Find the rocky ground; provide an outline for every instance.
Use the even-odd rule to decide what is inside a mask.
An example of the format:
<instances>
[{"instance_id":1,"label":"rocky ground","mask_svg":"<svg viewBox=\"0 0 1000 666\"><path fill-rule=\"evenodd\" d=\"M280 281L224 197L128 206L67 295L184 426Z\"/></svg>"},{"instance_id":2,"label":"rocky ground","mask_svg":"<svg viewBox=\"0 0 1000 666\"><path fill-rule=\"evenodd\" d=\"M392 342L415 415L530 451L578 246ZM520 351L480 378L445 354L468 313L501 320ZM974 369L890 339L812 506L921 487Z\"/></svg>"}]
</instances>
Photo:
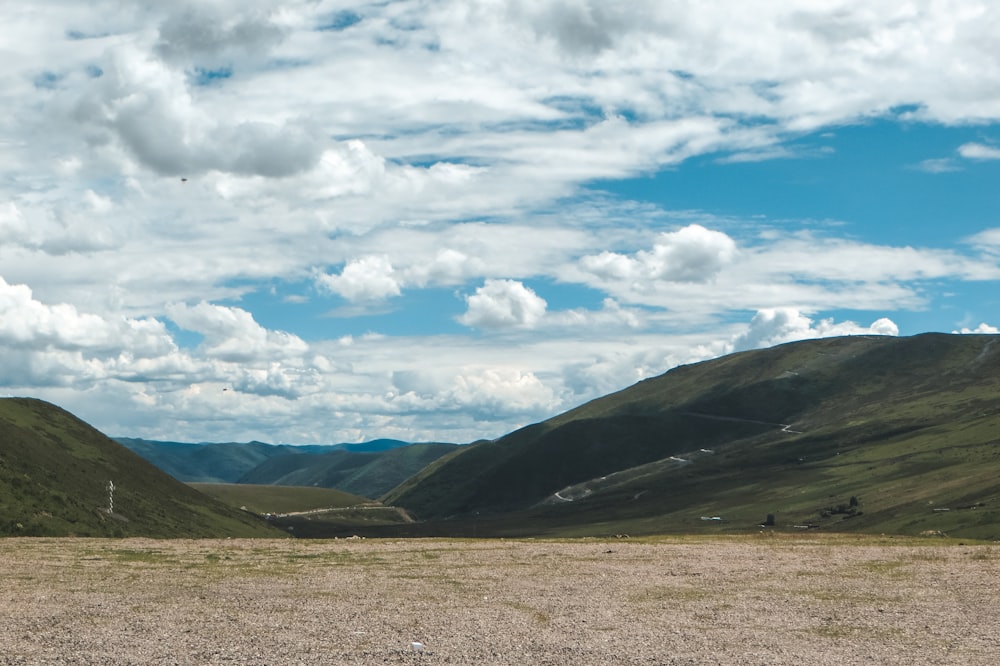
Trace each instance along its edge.
<instances>
[{"instance_id":1,"label":"rocky ground","mask_svg":"<svg viewBox=\"0 0 1000 666\"><path fill-rule=\"evenodd\" d=\"M932 541L761 535L741 538L584 541L326 541L258 540L190 541L56 539L0 539L0 664L560 664L996 664L1000 647L1000 545L964 545Z\"/></svg>"}]
</instances>

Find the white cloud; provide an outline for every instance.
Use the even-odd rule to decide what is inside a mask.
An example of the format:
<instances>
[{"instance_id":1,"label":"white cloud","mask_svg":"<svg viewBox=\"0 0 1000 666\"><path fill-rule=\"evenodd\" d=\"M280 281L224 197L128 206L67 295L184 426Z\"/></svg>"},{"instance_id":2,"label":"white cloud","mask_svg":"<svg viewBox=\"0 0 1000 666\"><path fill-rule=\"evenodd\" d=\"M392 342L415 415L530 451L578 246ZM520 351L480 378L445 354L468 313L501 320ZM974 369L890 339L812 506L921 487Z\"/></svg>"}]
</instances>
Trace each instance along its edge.
<instances>
[{"instance_id":1,"label":"white cloud","mask_svg":"<svg viewBox=\"0 0 1000 666\"><path fill-rule=\"evenodd\" d=\"M624 307L612 298L605 298L602 303L602 307L598 310L591 310L580 308L546 313L544 324L550 328L559 327L572 329L582 336L590 332L602 334L609 328L641 329L647 325L648 314L641 309Z\"/></svg>"},{"instance_id":2,"label":"white cloud","mask_svg":"<svg viewBox=\"0 0 1000 666\"><path fill-rule=\"evenodd\" d=\"M658 240L651 250L639 250L632 254L608 251L594 255L585 255L577 265L561 273L561 280L579 282L610 293L619 303L669 309L675 321L702 326L723 311L760 310L790 306L812 312L834 309L883 310L927 307L924 285L933 280L950 279L980 281L1000 279L1000 266L991 258L988 232L968 240L984 252L979 257L950 250L879 245L802 233L785 233L773 230L756 238L744 238L739 246L727 235L696 225L699 230L683 243ZM681 264L674 277L703 278L699 280L674 281L655 278L667 273L679 258L691 260Z\"/></svg>"},{"instance_id":3,"label":"white cloud","mask_svg":"<svg viewBox=\"0 0 1000 666\"><path fill-rule=\"evenodd\" d=\"M950 158L937 158L924 160L915 165L915 169L929 173L946 173L960 171L961 167L956 161Z\"/></svg>"},{"instance_id":4,"label":"white cloud","mask_svg":"<svg viewBox=\"0 0 1000 666\"><path fill-rule=\"evenodd\" d=\"M836 323L831 319L825 319L816 323L809 317L793 308L775 308L760 311L754 316L746 330L735 337L732 344L734 351L739 351L767 347L783 343L800 340L848 335L883 335L894 336L898 335L898 325L886 318L877 319L869 327L861 326L851 321Z\"/></svg>"},{"instance_id":5,"label":"white cloud","mask_svg":"<svg viewBox=\"0 0 1000 666\"><path fill-rule=\"evenodd\" d=\"M30 241L31 235L30 228L22 213L13 201L0 204L0 237L4 238L6 243L14 243L25 244Z\"/></svg>"},{"instance_id":6,"label":"white cloud","mask_svg":"<svg viewBox=\"0 0 1000 666\"><path fill-rule=\"evenodd\" d=\"M965 239L965 242L971 245L987 257L991 257L996 261L1000 256L1000 228L993 228L984 230Z\"/></svg>"},{"instance_id":7,"label":"white cloud","mask_svg":"<svg viewBox=\"0 0 1000 666\"><path fill-rule=\"evenodd\" d=\"M322 274L317 277L317 283L322 287L351 301L361 301L380 300L401 294L401 284L387 256L368 256L348 262L339 275Z\"/></svg>"},{"instance_id":8,"label":"white cloud","mask_svg":"<svg viewBox=\"0 0 1000 666\"><path fill-rule=\"evenodd\" d=\"M548 415L558 406L552 390L544 385L533 373L514 370L489 369L478 372L464 374L457 377L450 393L454 400L465 409L470 409L478 420L496 420L498 416L523 415L539 417Z\"/></svg>"},{"instance_id":9,"label":"white cloud","mask_svg":"<svg viewBox=\"0 0 1000 666\"><path fill-rule=\"evenodd\" d=\"M696 223L675 231L661 234L651 251L640 250L632 258L611 252L583 257L581 263L584 270L605 278L619 280L641 279L646 280L663 280L673 282L704 282L710 279L734 259L737 253L736 243L724 233L707 229Z\"/></svg>"},{"instance_id":10,"label":"white cloud","mask_svg":"<svg viewBox=\"0 0 1000 666\"><path fill-rule=\"evenodd\" d=\"M203 67L215 67L224 66L236 59L241 59L267 51L281 42L285 34L281 27L275 24L267 14L252 11L240 15L235 19L221 12L221 7L199 6L185 3L178 13L169 15L160 26L158 40L154 48L155 52L166 60L179 62L183 64L193 62Z\"/></svg>"},{"instance_id":11,"label":"white cloud","mask_svg":"<svg viewBox=\"0 0 1000 666\"><path fill-rule=\"evenodd\" d=\"M135 319L119 317L109 320L94 314L80 312L71 304L48 305L36 299L27 285L10 285L0 276L0 344L16 348L40 351L52 348L61 350L112 353L125 349L141 357L153 356L173 351L175 347L162 323L154 319Z\"/></svg>"},{"instance_id":12,"label":"white cloud","mask_svg":"<svg viewBox=\"0 0 1000 666\"><path fill-rule=\"evenodd\" d=\"M541 418L550 415L560 404L552 388L543 383L534 373L510 367L476 367L464 366L456 368L457 372L449 376L447 369L393 372L392 380L394 391L389 394L392 406L405 411L432 412L456 412L475 421L493 421L531 417Z\"/></svg>"},{"instance_id":13,"label":"white cloud","mask_svg":"<svg viewBox=\"0 0 1000 666\"><path fill-rule=\"evenodd\" d=\"M842 307L874 312L927 307L954 282L1000 280L996 229L972 236L963 251L865 242L857 237L793 233L802 221L718 219L697 211L668 211L592 191L602 180L647 175L705 155L705 167L806 155L801 133L882 118L963 126L1000 121L996 58L995 39L1000 12L992 3L746 2L720 8L710 3L455 0L366 3L352 7L362 20L345 30L322 30L345 3L304 0L215 0L211 3L104 3L14 1L1 6L0 153L0 357L7 389L28 385L124 434L197 438L249 436L322 441L387 434L470 439L626 384L679 363L719 354L741 334L742 345L851 330L893 330L810 319ZM517 333L509 336L358 336L348 319L326 340L266 329L248 309L217 306L264 285L293 285L313 302L332 292L366 312L417 289L448 287L467 295L462 325ZM985 129L980 140L914 167L937 173L998 157ZM556 292L535 294L526 284L553 284L601 306L558 306ZM205 337L200 347L180 348L167 329L168 319ZM399 394L392 373L415 372L425 390ZM749 330L733 329L733 312L765 312ZM463 407L490 421L471 423Z\"/></svg>"},{"instance_id":14,"label":"white cloud","mask_svg":"<svg viewBox=\"0 0 1000 666\"><path fill-rule=\"evenodd\" d=\"M638 261L644 265L655 279L685 282L702 282L711 278L733 259L736 254L736 246L733 240L723 233L706 229L698 225L691 225L675 232L663 234L650 253L639 252Z\"/></svg>"},{"instance_id":15,"label":"white cloud","mask_svg":"<svg viewBox=\"0 0 1000 666\"><path fill-rule=\"evenodd\" d=\"M984 322L978 325L975 329L964 327L959 330L953 330L952 334L996 334L1000 333L1000 328L987 324Z\"/></svg>"},{"instance_id":16,"label":"white cloud","mask_svg":"<svg viewBox=\"0 0 1000 666\"><path fill-rule=\"evenodd\" d=\"M113 51L102 67L102 75L85 88L68 111L90 136L86 139L96 149L106 151L110 146L118 149L160 175L191 176L214 170L236 174L285 177L310 169L318 163L325 141L318 126L301 118L286 117L281 123L249 117L239 110L225 118L215 117L193 92L184 71L173 68L134 48L123 47Z\"/></svg>"},{"instance_id":17,"label":"white cloud","mask_svg":"<svg viewBox=\"0 0 1000 666\"><path fill-rule=\"evenodd\" d=\"M648 16L647 11L655 8L649 3L641 2L627 8L584 0L566 2L514 2L510 4L510 15L527 20L538 37L544 39L552 38L561 49L572 55L593 55L612 47L624 34L646 26L644 18Z\"/></svg>"},{"instance_id":18,"label":"white cloud","mask_svg":"<svg viewBox=\"0 0 1000 666\"><path fill-rule=\"evenodd\" d=\"M966 143L959 147L958 151L961 156L967 159L980 160L995 160L1000 159L1000 148L978 143Z\"/></svg>"},{"instance_id":19,"label":"white cloud","mask_svg":"<svg viewBox=\"0 0 1000 666\"><path fill-rule=\"evenodd\" d=\"M265 329L255 321L252 314L240 308L213 305L204 301L194 306L175 304L167 307L167 312L171 319L182 328L202 334L204 338L205 355L231 362L241 362L265 359L279 360L304 356L309 350L308 345L297 336L284 332Z\"/></svg>"},{"instance_id":20,"label":"white cloud","mask_svg":"<svg viewBox=\"0 0 1000 666\"><path fill-rule=\"evenodd\" d=\"M459 322L467 326L482 329L531 328L537 325L546 312L547 303L532 290L519 281L487 279L482 287L477 288L476 293L466 297L467 311L458 318Z\"/></svg>"}]
</instances>

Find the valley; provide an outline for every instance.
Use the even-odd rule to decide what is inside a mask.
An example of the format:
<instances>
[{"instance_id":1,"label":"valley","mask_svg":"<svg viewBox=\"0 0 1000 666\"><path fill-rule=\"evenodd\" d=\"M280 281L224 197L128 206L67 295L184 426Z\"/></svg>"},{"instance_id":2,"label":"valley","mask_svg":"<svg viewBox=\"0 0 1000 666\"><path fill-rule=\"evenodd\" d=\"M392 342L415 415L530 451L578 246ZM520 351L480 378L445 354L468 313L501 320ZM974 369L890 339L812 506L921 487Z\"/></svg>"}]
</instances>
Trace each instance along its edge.
<instances>
[{"instance_id":1,"label":"valley","mask_svg":"<svg viewBox=\"0 0 1000 666\"><path fill-rule=\"evenodd\" d=\"M748 534L763 529L782 532L846 532L1000 540L1000 349L995 336L927 334L908 338L858 336L802 341L683 366L496 439L463 445L378 440L366 444L296 447L251 443L200 444L120 439L147 461L53 405L24 399L0 401L0 501L7 517L4 535L187 536L408 537L606 537L617 534ZM120 488L114 514L106 510L109 479ZM196 482L203 478L228 479L227 483Z\"/></svg>"}]
</instances>

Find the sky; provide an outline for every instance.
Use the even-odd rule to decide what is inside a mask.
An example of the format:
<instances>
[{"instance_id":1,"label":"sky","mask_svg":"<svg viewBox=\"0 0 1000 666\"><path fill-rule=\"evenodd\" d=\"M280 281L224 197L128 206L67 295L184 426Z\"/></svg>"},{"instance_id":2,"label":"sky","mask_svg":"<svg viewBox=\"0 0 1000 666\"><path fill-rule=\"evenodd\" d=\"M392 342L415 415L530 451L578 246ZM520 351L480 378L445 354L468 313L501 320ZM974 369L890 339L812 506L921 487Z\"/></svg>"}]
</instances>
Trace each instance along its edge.
<instances>
[{"instance_id":1,"label":"sky","mask_svg":"<svg viewBox=\"0 0 1000 666\"><path fill-rule=\"evenodd\" d=\"M352 442L381 438L458 442L494 438L683 364L795 340L852 334L995 333L1000 322L1000 5L986 0L872 1L742 0L738 2L554 0L220 0L189 2L9 0L0 9L0 395L33 396L59 404L110 435L181 441Z\"/></svg>"}]
</instances>

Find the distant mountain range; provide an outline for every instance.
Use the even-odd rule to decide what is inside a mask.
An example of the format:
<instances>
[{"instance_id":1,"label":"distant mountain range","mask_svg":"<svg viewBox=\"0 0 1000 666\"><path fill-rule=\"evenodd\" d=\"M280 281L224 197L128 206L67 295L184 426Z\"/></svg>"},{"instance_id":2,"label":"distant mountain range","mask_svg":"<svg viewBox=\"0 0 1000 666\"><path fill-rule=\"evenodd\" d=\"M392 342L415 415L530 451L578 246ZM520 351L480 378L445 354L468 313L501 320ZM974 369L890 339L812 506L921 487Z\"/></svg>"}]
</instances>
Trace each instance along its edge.
<instances>
[{"instance_id":1,"label":"distant mountain range","mask_svg":"<svg viewBox=\"0 0 1000 666\"><path fill-rule=\"evenodd\" d=\"M0 399L0 534L48 534L186 536L274 534L248 511L285 511L270 523L299 536L544 536L818 530L949 536L1000 540L1000 336L927 334L906 338L863 336L803 341L687 365L500 438L464 446L380 441L361 446L295 447L260 444L191 444L121 440L175 475L189 480L242 482L205 491L246 511L236 511L180 482L53 405L29 399ZM318 491L328 486L382 501L351 506L352 496ZM108 511L107 480L116 483L115 511Z\"/></svg>"},{"instance_id":2,"label":"distant mountain range","mask_svg":"<svg viewBox=\"0 0 1000 666\"><path fill-rule=\"evenodd\" d=\"M194 483L243 483L261 485L282 485L333 488L357 495L373 498L381 496L441 456L455 449L455 444L427 443L414 444L392 439L379 439L362 443L346 443L330 445L273 445L260 442L236 443L186 443L115 437L115 440L179 480Z\"/></svg>"}]
</instances>

